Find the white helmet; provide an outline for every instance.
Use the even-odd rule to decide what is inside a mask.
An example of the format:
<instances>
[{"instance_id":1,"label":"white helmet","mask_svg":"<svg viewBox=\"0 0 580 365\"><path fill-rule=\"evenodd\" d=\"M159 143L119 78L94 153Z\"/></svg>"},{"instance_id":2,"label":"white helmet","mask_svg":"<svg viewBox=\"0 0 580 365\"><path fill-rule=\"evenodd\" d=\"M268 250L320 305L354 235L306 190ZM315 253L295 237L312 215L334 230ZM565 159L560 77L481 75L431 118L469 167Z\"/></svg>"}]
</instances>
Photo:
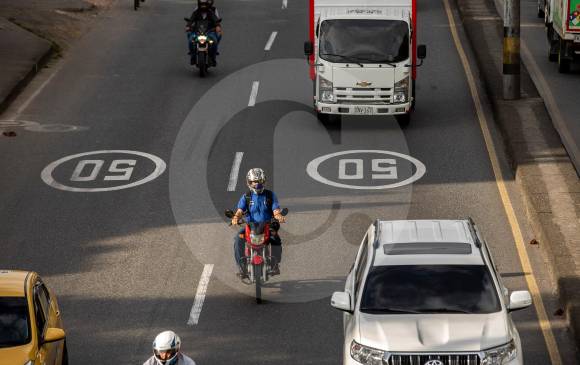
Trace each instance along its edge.
<instances>
[{"instance_id":1,"label":"white helmet","mask_svg":"<svg viewBox=\"0 0 580 365\"><path fill-rule=\"evenodd\" d=\"M177 356L179 352L181 343L179 336L172 331L165 331L158 334L155 339L153 343L153 352L157 363L161 365L173 365L177 363L178 358ZM170 352L170 357L167 359L160 359L160 352Z\"/></svg>"},{"instance_id":2,"label":"white helmet","mask_svg":"<svg viewBox=\"0 0 580 365\"><path fill-rule=\"evenodd\" d=\"M253 192L257 194L261 194L264 189L264 185L266 181L266 176L264 172L261 168L253 168L248 171L246 178L246 183L249 189Z\"/></svg>"}]
</instances>

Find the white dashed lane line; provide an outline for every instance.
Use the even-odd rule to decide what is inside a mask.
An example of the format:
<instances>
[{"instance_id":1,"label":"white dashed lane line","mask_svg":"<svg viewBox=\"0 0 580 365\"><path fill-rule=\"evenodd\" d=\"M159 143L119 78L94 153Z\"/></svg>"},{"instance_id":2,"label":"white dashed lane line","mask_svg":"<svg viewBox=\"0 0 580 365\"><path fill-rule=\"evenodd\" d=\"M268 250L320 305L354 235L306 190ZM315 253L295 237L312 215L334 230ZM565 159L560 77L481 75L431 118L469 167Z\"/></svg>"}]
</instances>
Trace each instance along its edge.
<instances>
[{"instance_id":1,"label":"white dashed lane line","mask_svg":"<svg viewBox=\"0 0 580 365\"><path fill-rule=\"evenodd\" d=\"M232 166L229 178L229 181L227 191L235 191L237 183L239 171L244 152L236 152L234 160Z\"/></svg>"},{"instance_id":2,"label":"white dashed lane line","mask_svg":"<svg viewBox=\"0 0 580 365\"><path fill-rule=\"evenodd\" d=\"M194 301L187 324L191 326L198 324L199 319L202 309L207 289L213 269L214 264L206 264L203 271L198 285L197 290Z\"/></svg>"},{"instance_id":3,"label":"white dashed lane line","mask_svg":"<svg viewBox=\"0 0 580 365\"><path fill-rule=\"evenodd\" d=\"M264 49L266 51L270 51L271 48L273 44L278 32L277 31L273 31L268 40Z\"/></svg>"},{"instance_id":4,"label":"white dashed lane line","mask_svg":"<svg viewBox=\"0 0 580 365\"><path fill-rule=\"evenodd\" d=\"M249 106L251 107L255 105L258 92L259 85L259 81L254 81L252 85L252 87L248 105Z\"/></svg>"},{"instance_id":5,"label":"white dashed lane line","mask_svg":"<svg viewBox=\"0 0 580 365\"><path fill-rule=\"evenodd\" d=\"M283 0L282 3L282 9L287 9L287 1L289 0Z\"/></svg>"}]
</instances>

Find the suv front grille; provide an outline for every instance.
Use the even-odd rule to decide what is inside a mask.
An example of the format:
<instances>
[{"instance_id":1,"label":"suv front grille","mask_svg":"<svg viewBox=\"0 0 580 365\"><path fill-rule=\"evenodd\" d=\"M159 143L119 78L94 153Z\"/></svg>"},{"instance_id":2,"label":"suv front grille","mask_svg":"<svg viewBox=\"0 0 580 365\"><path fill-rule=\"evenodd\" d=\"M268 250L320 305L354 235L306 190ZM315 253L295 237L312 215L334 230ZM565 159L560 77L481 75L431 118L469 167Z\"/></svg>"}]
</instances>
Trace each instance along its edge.
<instances>
[{"instance_id":1,"label":"suv front grille","mask_svg":"<svg viewBox=\"0 0 580 365\"><path fill-rule=\"evenodd\" d=\"M388 365L424 365L431 360L439 360L444 365L481 365L481 360L478 354L405 354L395 355L391 354L387 362Z\"/></svg>"}]
</instances>

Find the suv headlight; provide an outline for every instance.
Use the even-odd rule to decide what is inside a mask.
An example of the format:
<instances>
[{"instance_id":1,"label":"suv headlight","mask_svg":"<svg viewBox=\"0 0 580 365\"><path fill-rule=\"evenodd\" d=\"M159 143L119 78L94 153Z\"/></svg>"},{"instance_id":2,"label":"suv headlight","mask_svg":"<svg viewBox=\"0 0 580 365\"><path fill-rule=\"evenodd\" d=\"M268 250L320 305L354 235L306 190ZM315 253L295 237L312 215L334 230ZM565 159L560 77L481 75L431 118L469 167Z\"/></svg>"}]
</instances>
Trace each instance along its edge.
<instances>
[{"instance_id":1,"label":"suv headlight","mask_svg":"<svg viewBox=\"0 0 580 365\"><path fill-rule=\"evenodd\" d=\"M409 78L410 77L406 76L405 77L396 83L395 83L394 87L393 102L395 104L400 104L404 103L408 101L409 83Z\"/></svg>"},{"instance_id":2,"label":"suv headlight","mask_svg":"<svg viewBox=\"0 0 580 365\"><path fill-rule=\"evenodd\" d=\"M335 96L333 92L333 83L330 81L320 76L319 77L319 91L321 99L322 102L333 103L337 102Z\"/></svg>"},{"instance_id":3,"label":"suv headlight","mask_svg":"<svg viewBox=\"0 0 580 365\"><path fill-rule=\"evenodd\" d=\"M515 345L514 340L513 340L508 343L504 345L490 349L484 351L484 357L482 361L481 365L501 365L506 364L517 357L517 349Z\"/></svg>"},{"instance_id":4,"label":"suv headlight","mask_svg":"<svg viewBox=\"0 0 580 365\"><path fill-rule=\"evenodd\" d=\"M353 340L351 344L350 350L350 354L353 359L362 364L367 365L381 365L383 364L382 360L386 352L368 347L360 344Z\"/></svg>"}]
</instances>

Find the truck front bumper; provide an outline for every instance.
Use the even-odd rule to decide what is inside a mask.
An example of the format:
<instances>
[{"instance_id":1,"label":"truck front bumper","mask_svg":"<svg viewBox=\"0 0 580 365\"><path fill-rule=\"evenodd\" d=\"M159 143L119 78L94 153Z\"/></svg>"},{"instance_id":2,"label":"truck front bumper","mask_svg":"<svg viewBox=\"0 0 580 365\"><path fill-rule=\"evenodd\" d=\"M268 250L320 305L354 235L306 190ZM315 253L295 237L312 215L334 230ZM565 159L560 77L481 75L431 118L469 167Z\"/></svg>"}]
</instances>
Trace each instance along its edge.
<instances>
[{"instance_id":1,"label":"truck front bumper","mask_svg":"<svg viewBox=\"0 0 580 365\"><path fill-rule=\"evenodd\" d=\"M391 115L404 114L408 113L411 107L411 103L399 104L345 104L316 102L315 107L316 111L323 114L335 114L358 115Z\"/></svg>"}]
</instances>

